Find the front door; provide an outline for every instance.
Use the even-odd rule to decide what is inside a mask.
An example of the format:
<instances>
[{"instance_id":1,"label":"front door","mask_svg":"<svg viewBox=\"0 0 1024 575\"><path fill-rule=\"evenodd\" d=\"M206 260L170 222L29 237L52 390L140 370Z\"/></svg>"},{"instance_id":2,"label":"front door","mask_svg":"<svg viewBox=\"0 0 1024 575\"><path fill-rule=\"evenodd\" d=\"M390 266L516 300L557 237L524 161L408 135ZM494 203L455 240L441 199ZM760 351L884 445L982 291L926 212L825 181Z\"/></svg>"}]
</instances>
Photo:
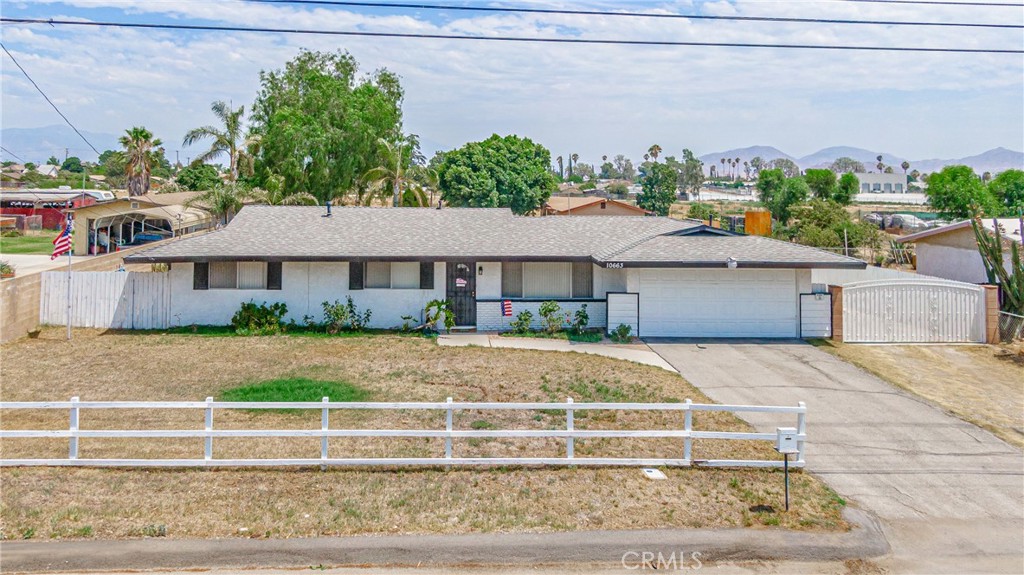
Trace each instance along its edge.
<instances>
[{"instance_id":1,"label":"front door","mask_svg":"<svg viewBox=\"0 0 1024 575\"><path fill-rule=\"evenodd\" d=\"M474 262L448 262L446 266L447 272L447 297L452 303L453 311L455 315L455 325L460 326L476 326L476 278Z\"/></svg>"}]
</instances>

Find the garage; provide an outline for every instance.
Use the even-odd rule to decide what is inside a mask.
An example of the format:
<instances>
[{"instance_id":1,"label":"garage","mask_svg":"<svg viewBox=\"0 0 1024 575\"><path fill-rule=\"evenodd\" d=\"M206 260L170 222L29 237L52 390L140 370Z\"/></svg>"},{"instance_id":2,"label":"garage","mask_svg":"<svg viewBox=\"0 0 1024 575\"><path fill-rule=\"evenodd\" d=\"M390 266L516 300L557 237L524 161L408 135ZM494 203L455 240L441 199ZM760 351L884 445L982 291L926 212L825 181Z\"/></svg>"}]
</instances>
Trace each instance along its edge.
<instances>
[{"instance_id":1,"label":"garage","mask_svg":"<svg viewBox=\"0 0 1024 575\"><path fill-rule=\"evenodd\" d=\"M639 334L644 337L716 337L787 338L798 337L798 304L797 271L792 269L707 269L653 268L629 270L635 276L629 284L639 293Z\"/></svg>"}]
</instances>

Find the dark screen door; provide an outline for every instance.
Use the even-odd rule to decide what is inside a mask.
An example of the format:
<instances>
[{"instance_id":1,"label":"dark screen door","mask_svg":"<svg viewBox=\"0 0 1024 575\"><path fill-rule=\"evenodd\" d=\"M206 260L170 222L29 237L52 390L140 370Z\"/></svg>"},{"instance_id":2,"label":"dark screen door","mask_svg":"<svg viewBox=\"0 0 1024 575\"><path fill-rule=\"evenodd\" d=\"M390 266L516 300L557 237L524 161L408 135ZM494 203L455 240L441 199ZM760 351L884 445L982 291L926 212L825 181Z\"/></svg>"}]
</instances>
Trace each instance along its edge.
<instances>
[{"instance_id":1,"label":"dark screen door","mask_svg":"<svg viewBox=\"0 0 1024 575\"><path fill-rule=\"evenodd\" d=\"M452 303L456 326L472 326L476 324L476 301L475 290L476 278L474 262L448 262L446 266L447 272L447 297Z\"/></svg>"}]
</instances>

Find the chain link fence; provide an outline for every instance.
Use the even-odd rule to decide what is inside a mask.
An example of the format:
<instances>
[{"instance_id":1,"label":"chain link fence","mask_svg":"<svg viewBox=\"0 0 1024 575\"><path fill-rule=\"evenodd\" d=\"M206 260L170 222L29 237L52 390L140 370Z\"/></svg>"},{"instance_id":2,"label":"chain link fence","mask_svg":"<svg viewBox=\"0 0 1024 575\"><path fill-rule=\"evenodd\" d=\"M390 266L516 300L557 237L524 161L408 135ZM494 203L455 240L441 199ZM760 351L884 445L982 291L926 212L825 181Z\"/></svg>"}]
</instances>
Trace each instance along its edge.
<instances>
[{"instance_id":1,"label":"chain link fence","mask_svg":"<svg viewBox=\"0 0 1024 575\"><path fill-rule=\"evenodd\" d=\"M1000 311L999 322L1000 341L1007 343L1017 340L1024 340L1024 316Z\"/></svg>"}]
</instances>

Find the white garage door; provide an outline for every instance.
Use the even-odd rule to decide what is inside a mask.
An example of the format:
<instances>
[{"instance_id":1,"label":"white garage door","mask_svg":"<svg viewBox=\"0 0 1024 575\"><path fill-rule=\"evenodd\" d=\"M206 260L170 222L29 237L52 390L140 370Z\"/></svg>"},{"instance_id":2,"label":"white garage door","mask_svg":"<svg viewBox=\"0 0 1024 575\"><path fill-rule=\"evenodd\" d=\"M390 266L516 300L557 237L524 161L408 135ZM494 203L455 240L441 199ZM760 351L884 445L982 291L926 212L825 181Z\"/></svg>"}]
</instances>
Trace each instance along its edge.
<instances>
[{"instance_id":1,"label":"white garage door","mask_svg":"<svg viewBox=\"0 0 1024 575\"><path fill-rule=\"evenodd\" d=\"M714 270L648 269L639 271L640 315L639 333L645 337L748 337L789 338L798 336L798 326L796 274L795 270Z\"/></svg>"}]
</instances>

